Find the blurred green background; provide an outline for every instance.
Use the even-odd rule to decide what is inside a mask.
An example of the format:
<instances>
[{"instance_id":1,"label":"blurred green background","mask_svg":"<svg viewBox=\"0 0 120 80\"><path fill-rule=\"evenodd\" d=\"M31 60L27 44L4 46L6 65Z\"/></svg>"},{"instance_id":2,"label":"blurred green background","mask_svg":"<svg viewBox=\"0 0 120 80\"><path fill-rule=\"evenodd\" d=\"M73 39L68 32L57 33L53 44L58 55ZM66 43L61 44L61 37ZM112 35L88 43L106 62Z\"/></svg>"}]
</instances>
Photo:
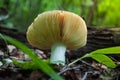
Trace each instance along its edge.
<instances>
[{"instance_id":1,"label":"blurred green background","mask_svg":"<svg viewBox=\"0 0 120 80\"><path fill-rule=\"evenodd\" d=\"M11 28L16 28L20 30L21 31L25 31L32 22L36 16L40 13L45 11L58 9L70 11L75 13L83 17L87 24L87 26L105 27L119 27L120 25L120 0L0 0L0 7L3 8L4 8L4 10L0 10L0 17L3 16L9 15L10 16L6 19L0 21L6 25ZM4 12L5 11L9 13L8 14Z\"/></svg>"}]
</instances>

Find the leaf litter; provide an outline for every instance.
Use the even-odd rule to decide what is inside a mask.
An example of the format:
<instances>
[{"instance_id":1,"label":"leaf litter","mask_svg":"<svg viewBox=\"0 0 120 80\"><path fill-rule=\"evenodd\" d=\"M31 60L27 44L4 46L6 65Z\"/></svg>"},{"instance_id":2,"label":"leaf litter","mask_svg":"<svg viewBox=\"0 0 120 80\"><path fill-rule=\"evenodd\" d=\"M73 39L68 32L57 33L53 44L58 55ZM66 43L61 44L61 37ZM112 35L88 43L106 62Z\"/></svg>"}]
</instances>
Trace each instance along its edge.
<instances>
[{"instance_id":1,"label":"leaf litter","mask_svg":"<svg viewBox=\"0 0 120 80\"><path fill-rule=\"evenodd\" d=\"M56 72L66 80L104 80L115 80L119 79L120 75L120 72L117 70L120 68L112 69L111 69L107 67L106 66L96 62L90 59L84 59L86 60L79 61L71 66L72 67L65 68L62 66L51 65ZM51 78L49 77L40 70L29 70L31 69L25 70L14 64L13 65L12 59L14 59L24 61L30 61L32 60L28 56L18 49L13 45L7 45L8 49L8 52L3 50L4 49L0 49L0 80L50 80ZM40 58L45 60L49 59L50 53L50 51L44 51L37 49L32 49ZM74 54L73 54L69 51L66 53L70 54L71 54L67 59L67 63L68 65L71 61L75 60ZM68 56L67 54L65 55ZM77 56L76 59L78 58Z\"/></svg>"}]
</instances>

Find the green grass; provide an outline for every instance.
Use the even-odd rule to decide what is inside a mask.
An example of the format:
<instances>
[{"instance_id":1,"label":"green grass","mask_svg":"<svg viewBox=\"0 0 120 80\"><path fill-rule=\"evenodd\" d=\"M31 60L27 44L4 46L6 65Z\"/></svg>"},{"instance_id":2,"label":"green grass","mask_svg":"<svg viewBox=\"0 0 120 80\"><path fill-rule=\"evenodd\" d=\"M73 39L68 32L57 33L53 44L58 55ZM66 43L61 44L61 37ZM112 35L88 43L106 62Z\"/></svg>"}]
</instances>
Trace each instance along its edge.
<instances>
[{"instance_id":1,"label":"green grass","mask_svg":"<svg viewBox=\"0 0 120 80\"><path fill-rule=\"evenodd\" d=\"M18 48L26 54L32 59L32 63L33 62L37 65L37 69L38 68L51 77L52 79L57 80L62 80L64 79L60 77L49 65L37 56L36 56L34 52L25 45L17 40L12 38L5 35L0 34L1 38L3 39L4 37L4 40L12 44ZM16 61L14 60L13 60L14 62ZM24 64L23 62L22 66ZM19 63L19 62L18 61L18 63ZM25 62L25 64L26 64L26 63ZM27 63L27 65L28 65L28 64ZM33 67L34 67L34 66L33 65Z\"/></svg>"},{"instance_id":2,"label":"green grass","mask_svg":"<svg viewBox=\"0 0 120 80\"><path fill-rule=\"evenodd\" d=\"M84 58L88 58L89 57L99 62L100 63L105 65L110 68L115 68L117 66L113 60L105 54L111 54L115 55L116 54L120 54L120 46L115 46L117 47L113 47L101 49L96 50L84 55L84 56L81 57L77 59L69 64L67 65L70 66L78 61L83 59Z\"/></svg>"}]
</instances>

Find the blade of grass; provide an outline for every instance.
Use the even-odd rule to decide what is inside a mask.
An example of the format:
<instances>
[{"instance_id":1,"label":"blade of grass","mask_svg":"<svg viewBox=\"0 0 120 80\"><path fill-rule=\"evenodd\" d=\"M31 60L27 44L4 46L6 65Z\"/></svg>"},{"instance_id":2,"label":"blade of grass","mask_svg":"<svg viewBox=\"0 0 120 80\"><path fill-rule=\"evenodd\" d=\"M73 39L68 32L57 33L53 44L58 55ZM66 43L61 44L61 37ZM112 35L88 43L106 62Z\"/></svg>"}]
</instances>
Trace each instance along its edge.
<instances>
[{"instance_id":1,"label":"blade of grass","mask_svg":"<svg viewBox=\"0 0 120 80\"><path fill-rule=\"evenodd\" d=\"M14 59L13 58L13 63L22 68L22 69L26 69L27 71L27 69L38 70L39 68L39 66L33 61L28 61L30 62L25 61L21 61Z\"/></svg>"},{"instance_id":2,"label":"blade of grass","mask_svg":"<svg viewBox=\"0 0 120 80\"><path fill-rule=\"evenodd\" d=\"M22 68L23 69L29 69L36 70L40 69L38 65L39 64L37 64L33 61L24 61L13 59L12 58L13 63L18 66ZM48 60L43 61L48 64L49 64L48 61Z\"/></svg>"},{"instance_id":3,"label":"blade of grass","mask_svg":"<svg viewBox=\"0 0 120 80\"><path fill-rule=\"evenodd\" d=\"M99 62L100 63L101 63L107 66L107 67L114 68L116 67L116 65L112 60L112 59L105 55L101 54L91 54L88 56Z\"/></svg>"},{"instance_id":4,"label":"blade of grass","mask_svg":"<svg viewBox=\"0 0 120 80\"><path fill-rule=\"evenodd\" d=\"M50 66L45 63L37 56L36 56L34 52L27 47L27 46L20 42L12 38L5 35L4 34L4 39L8 42L14 45L21 50L26 54L37 64L38 64L39 68L53 79L56 80L62 80L64 79L60 77Z\"/></svg>"},{"instance_id":5,"label":"blade of grass","mask_svg":"<svg viewBox=\"0 0 120 80\"><path fill-rule=\"evenodd\" d=\"M91 54L120 54L120 46L115 46L117 47L113 47L101 49L96 50L90 53Z\"/></svg>"}]
</instances>

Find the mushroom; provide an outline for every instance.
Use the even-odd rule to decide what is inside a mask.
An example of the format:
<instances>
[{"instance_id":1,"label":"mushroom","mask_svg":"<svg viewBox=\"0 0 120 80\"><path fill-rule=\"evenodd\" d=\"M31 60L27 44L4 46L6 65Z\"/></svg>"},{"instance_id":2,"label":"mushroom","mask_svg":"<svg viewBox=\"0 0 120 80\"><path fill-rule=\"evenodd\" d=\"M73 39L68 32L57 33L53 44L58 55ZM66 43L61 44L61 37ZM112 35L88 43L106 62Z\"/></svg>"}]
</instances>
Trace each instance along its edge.
<instances>
[{"instance_id":1,"label":"mushroom","mask_svg":"<svg viewBox=\"0 0 120 80\"><path fill-rule=\"evenodd\" d=\"M51 49L50 63L57 64L65 65L65 54L66 50L72 50L83 47L86 43L87 37L87 30L85 21L79 16L71 12L59 10L55 10L51 11L47 11L40 14L37 17L29 27L27 31L27 39L29 43L35 47L39 48L44 50Z\"/></svg>"}]
</instances>

